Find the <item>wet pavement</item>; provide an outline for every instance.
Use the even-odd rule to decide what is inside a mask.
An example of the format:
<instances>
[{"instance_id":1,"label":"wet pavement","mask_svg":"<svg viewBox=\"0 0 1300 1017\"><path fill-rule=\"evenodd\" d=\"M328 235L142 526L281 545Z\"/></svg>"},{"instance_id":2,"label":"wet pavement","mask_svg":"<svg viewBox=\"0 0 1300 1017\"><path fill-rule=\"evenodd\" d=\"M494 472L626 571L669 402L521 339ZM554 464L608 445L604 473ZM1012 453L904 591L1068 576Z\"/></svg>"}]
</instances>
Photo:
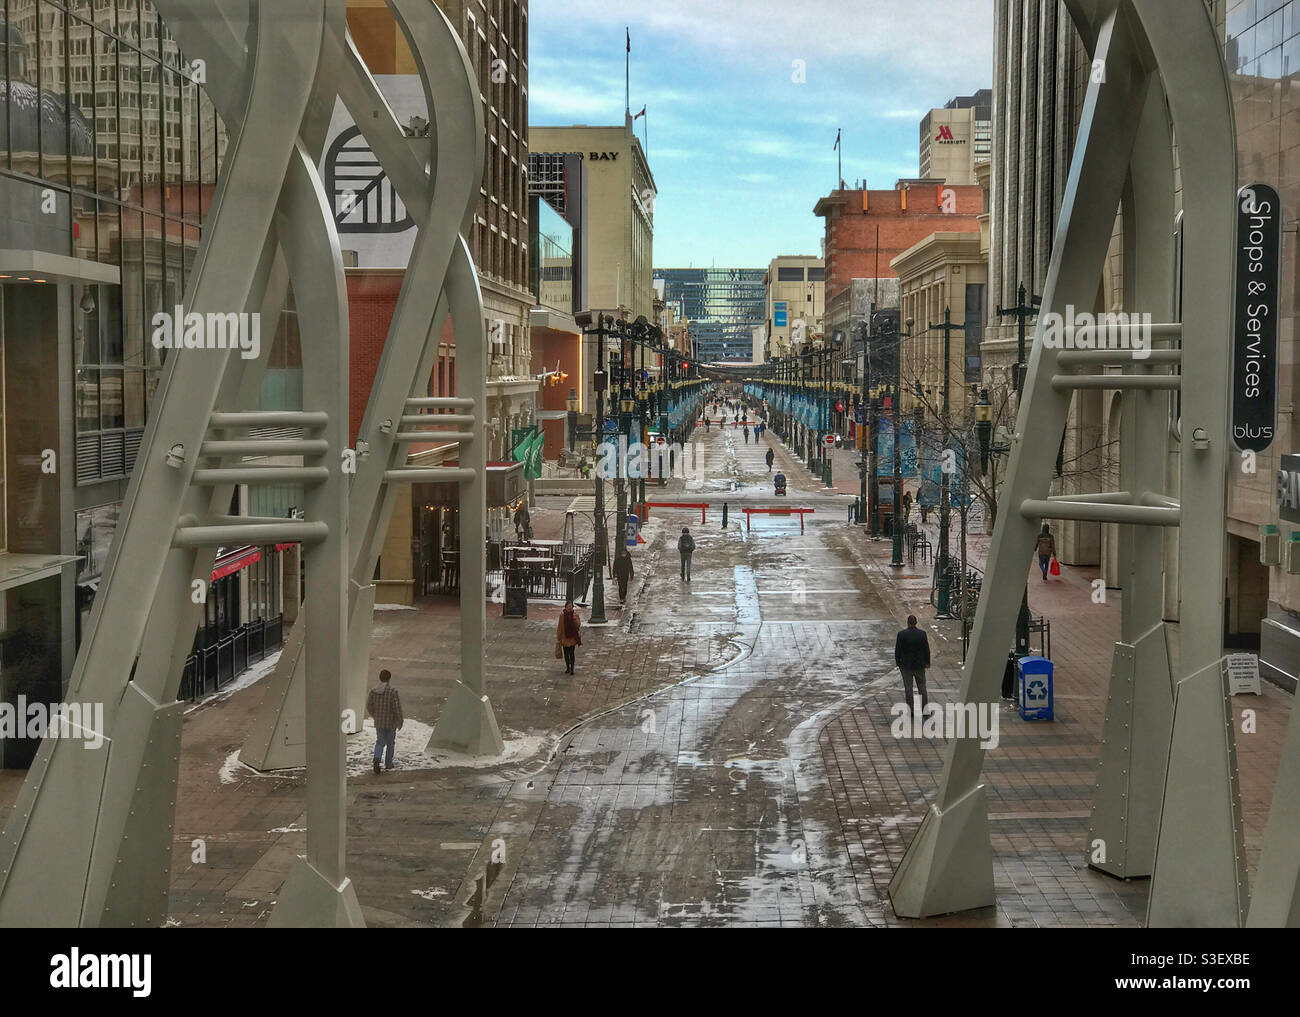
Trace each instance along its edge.
<instances>
[{"instance_id":1,"label":"wet pavement","mask_svg":"<svg viewBox=\"0 0 1300 1017\"><path fill-rule=\"evenodd\" d=\"M746 529L740 508L773 503L761 447L728 430L700 436L706 476L686 489L729 501L729 523L688 524L664 511L646 527L650 570L628 633L664 635L686 621L728 650L726 663L584 725L567 739L549 783L533 792L544 802L535 828L522 846L503 893L498 922L505 925L855 925L874 920L860 902L846 868L827 862L843 854L833 800L821 771L816 735L824 721L860 699L865 688L888 685L893 661L880 648L892 644L894 628L862 568L827 538L844 526L831 499L792 489L790 504L818 506L803 532L793 517L764 517ZM681 525L689 525L697 543L690 583L681 581L674 545Z\"/></svg>"},{"instance_id":2,"label":"wet pavement","mask_svg":"<svg viewBox=\"0 0 1300 1017\"><path fill-rule=\"evenodd\" d=\"M1145 909L1146 881L1117 881L1086 868L1082 856L1121 594L1098 607L1089 598L1095 570L1066 568L1060 580L1031 586L1031 605L1052 619L1058 714L1055 723L1028 723L1003 710L1001 741L987 763L997 906L923 922L899 921L884 892L938 785L946 745L941 738L894 737L890 710L902 697L892 657L893 636L911 611L929 632L935 657L928 684L935 703L957 700L961 674L960 627L934 618L928 562L889 569L889 546L845 522L855 486L849 450L834 452L837 490L827 490L770 433L762 443L716 426L692 441L690 476L651 489L651 501L709 502L705 524L697 509L653 509L625 606L607 581L608 626L585 626L574 677L552 655L558 603L531 602L527 619L505 619L489 606L486 685L507 746L504 759L478 760L427 750L426 741L460 670L456 600L433 598L414 609L376 612L372 669L390 668L409 719L398 740L398 770L376 776L367 769L372 734L349 740L348 866L369 926L650 926L1139 925ZM304 848L303 773L256 774L236 761L263 686L255 682L200 704L186 715L172 868L171 925L256 926L266 923L294 855ZM1258 711L1258 734L1238 740L1248 862L1253 873L1292 698L1267 684L1261 697L1237 697L1237 707ZM541 498L533 518L538 537L559 537L573 498ZM680 580L676 540L685 525L697 542L690 583ZM791 486L777 498L764 458L769 442ZM0 773L0 822L10 808L22 774ZM744 515L743 508L810 507L803 529L792 515ZM578 507L579 529L590 526L589 510ZM975 537L970 546L978 559L988 541Z\"/></svg>"}]
</instances>

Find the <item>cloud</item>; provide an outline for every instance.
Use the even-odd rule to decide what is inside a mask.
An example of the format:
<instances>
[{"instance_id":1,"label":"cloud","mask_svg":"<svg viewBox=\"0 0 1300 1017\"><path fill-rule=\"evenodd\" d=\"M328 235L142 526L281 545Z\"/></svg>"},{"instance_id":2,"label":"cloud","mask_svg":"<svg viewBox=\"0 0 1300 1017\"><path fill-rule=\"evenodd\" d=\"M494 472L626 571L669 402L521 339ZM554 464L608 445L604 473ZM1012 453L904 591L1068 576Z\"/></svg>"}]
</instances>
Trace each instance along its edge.
<instances>
[{"instance_id":1,"label":"cloud","mask_svg":"<svg viewBox=\"0 0 1300 1017\"><path fill-rule=\"evenodd\" d=\"M787 69L792 59L806 60L810 81L818 71L818 62L873 61L889 66L930 67L929 77L943 78L946 68L963 68L986 61L992 49L992 4L970 0L801 0L797 4L743 0L659 0L651 5L633 7L604 0L564 0L563 18L572 38L593 38L604 32L616 35L621 45L623 25L631 26L633 55L636 59L638 33L646 31L667 35L711 53L717 58L748 63L766 55L784 57ZM924 26L905 46L899 28L904 26Z\"/></svg>"}]
</instances>

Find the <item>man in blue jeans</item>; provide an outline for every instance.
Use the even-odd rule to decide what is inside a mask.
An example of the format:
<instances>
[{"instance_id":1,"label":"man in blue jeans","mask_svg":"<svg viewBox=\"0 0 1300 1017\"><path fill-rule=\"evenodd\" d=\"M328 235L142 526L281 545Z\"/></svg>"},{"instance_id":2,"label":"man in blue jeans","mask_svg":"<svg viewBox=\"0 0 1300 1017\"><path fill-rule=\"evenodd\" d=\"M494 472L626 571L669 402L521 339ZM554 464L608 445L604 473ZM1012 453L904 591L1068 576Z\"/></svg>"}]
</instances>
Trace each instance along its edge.
<instances>
[{"instance_id":1,"label":"man in blue jeans","mask_svg":"<svg viewBox=\"0 0 1300 1017\"><path fill-rule=\"evenodd\" d=\"M384 755L385 770L391 770L393 766L396 733L403 725L404 721L399 694L390 684L391 675L388 670L381 670L378 685L371 689L367 697L366 714L374 719L376 730L376 740L373 763L374 773L379 775L381 756Z\"/></svg>"}]
</instances>

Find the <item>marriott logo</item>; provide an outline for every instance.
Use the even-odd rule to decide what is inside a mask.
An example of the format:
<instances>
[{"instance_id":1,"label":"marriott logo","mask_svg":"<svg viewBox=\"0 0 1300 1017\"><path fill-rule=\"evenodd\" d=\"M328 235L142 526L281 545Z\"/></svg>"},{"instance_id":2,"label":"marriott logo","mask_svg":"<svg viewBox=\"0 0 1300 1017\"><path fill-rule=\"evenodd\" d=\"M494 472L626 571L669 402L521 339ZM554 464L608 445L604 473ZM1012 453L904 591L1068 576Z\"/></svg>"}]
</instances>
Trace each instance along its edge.
<instances>
[{"instance_id":1,"label":"marriott logo","mask_svg":"<svg viewBox=\"0 0 1300 1017\"><path fill-rule=\"evenodd\" d=\"M950 127L946 126L940 126L939 135L935 140L940 141L951 141L955 140Z\"/></svg>"}]
</instances>

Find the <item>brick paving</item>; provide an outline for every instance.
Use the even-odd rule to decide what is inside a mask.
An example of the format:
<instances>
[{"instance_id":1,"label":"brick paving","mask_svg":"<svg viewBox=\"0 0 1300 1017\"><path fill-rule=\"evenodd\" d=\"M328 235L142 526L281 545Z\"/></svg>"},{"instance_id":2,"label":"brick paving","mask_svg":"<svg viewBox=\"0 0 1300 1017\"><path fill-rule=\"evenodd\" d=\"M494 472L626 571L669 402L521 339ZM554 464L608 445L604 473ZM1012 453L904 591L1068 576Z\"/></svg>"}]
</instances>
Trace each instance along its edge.
<instances>
[{"instance_id":1,"label":"brick paving","mask_svg":"<svg viewBox=\"0 0 1300 1017\"><path fill-rule=\"evenodd\" d=\"M1113 646L1120 635L1121 592L1108 590L1106 604L1092 603L1092 582L1099 577L1098 569L1063 566L1062 575L1043 582L1035 564L1028 567L1031 611L1050 619L1055 686L1055 722L1024 722L1011 710L1004 710L1000 746L988 754L985 766L995 867L996 908L941 920L945 923L998 925L1140 925L1144 920L1149 880L1117 880L1087 868L1084 856ZM897 740L890 734L888 709L900 693L895 689L835 718L822 732L821 745L859 887L866 897L881 897L936 792L943 767L942 742ZM1249 873L1254 876L1293 697L1265 682L1260 696L1236 696L1238 760ZM872 541L859 530L852 537L857 555L874 574L901 625L907 613L916 613L937 651L929 682L932 701L957 701L961 677L960 622L938 620L930 603L931 567L889 569L890 541ZM975 535L967 540L971 563L982 568L990 538ZM1255 710L1258 726L1255 734L1241 734L1242 710ZM1170 625L1170 655L1176 666L1178 625ZM938 545L937 522L928 526L931 542Z\"/></svg>"}]
</instances>

